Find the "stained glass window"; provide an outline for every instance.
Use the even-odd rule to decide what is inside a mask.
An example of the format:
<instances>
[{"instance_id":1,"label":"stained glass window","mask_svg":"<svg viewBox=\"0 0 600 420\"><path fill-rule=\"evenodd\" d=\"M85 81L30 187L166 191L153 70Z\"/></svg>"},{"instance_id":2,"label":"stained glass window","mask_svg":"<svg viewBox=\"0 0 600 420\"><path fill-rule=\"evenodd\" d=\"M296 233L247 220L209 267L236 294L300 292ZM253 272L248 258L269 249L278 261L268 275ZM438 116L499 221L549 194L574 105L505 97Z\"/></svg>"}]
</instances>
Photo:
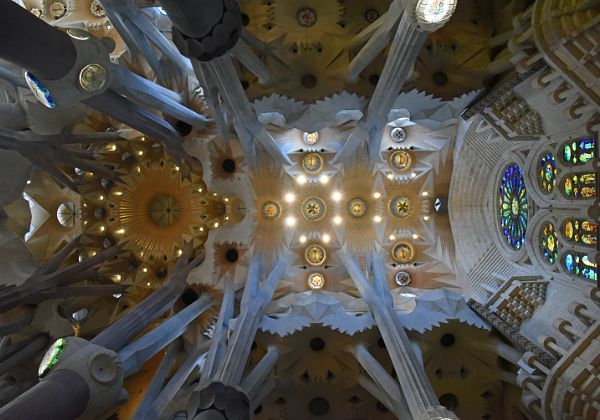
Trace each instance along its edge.
<instances>
[{"instance_id":1,"label":"stained glass window","mask_svg":"<svg viewBox=\"0 0 600 420\"><path fill-rule=\"evenodd\" d=\"M567 272L577 277L585 278L586 280L597 281L597 264L586 254L574 252L567 252L563 258L563 265Z\"/></svg>"},{"instance_id":2,"label":"stained glass window","mask_svg":"<svg viewBox=\"0 0 600 420\"><path fill-rule=\"evenodd\" d=\"M554 264L556 262L558 255L558 239L556 231L554 225L550 222L546 222L542 227L540 231L539 242L540 240L540 250L545 261L550 264Z\"/></svg>"},{"instance_id":3,"label":"stained glass window","mask_svg":"<svg viewBox=\"0 0 600 420\"><path fill-rule=\"evenodd\" d=\"M563 192L567 198L576 199L594 198L597 195L596 176L595 172L581 172L579 173L570 174L563 179Z\"/></svg>"},{"instance_id":4,"label":"stained glass window","mask_svg":"<svg viewBox=\"0 0 600 420\"><path fill-rule=\"evenodd\" d=\"M562 148L562 156L566 164L571 165L583 165L597 156L596 149L596 139L592 138L581 138L583 139L574 140L566 144Z\"/></svg>"},{"instance_id":5,"label":"stained glass window","mask_svg":"<svg viewBox=\"0 0 600 420\"><path fill-rule=\"evenodd\" d=\"M556 180L557 172L556 161L553 154L550 152L545 152L539 160L538 165L538 178L539 184L542 190L547 193L551 193L556 185Z\"/></svg>"},{"instance_id":6,"label":"stained glass window","mask_svg":"<svg viewBox=\"0 0 600 420\"><path fill-rule=\"evenodd\" d=\"M498 203L499 221L502 232L508 245L516 250L521 249L525 240L525 236L528 220L528 197L522 171L517 164L511 164L505 170L500 182L498 196Z\"/></svg>"},{"instance_id":7,"label":"stained glass window","mask_svg":"<svg viewBox=\"0 0 600 420\"><path fill-rule=\"evenodd\" d=\"M567 240L574 243L589 246L596 247L598 242L598 225L583 219L567 219L562 226L562 233Z\"/></svg>"}]
</instances>

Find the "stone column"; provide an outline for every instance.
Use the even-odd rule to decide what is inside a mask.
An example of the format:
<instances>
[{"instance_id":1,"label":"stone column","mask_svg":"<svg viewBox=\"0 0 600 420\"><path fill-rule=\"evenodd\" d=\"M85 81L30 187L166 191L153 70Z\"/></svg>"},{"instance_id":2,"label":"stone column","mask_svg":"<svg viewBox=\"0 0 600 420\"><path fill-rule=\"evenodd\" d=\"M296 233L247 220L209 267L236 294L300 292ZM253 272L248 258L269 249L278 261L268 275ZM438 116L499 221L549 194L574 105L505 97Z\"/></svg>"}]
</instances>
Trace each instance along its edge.
<instances>
[{"instance_id":1,"label":"stone column","mask_svg":"<svg viewBox=\"0 0 600 420\"><path fill-rule=\"evenodd\" d=\"M274 346L270 346L266 354L241 383L241 387L251 400L257 395L261 385L272 369L273 369L279 358L279 350Z\"/></svg>"},{"instance_id":2,"label":"stone column","mask_svg":"<svg viewBox=\"0 0 600 420\"><path fill-rule=\"evenodd\" d=\"M360 123L362 132L366 132L366 136L352 136L345 144L335 157L335 161L352 156L363 141L368 140L370 154L374 159L378 154L381 141L381 131L387 122L387 116L400 92L400 89L410 75L417 57L427 37L428 33L417 27L408 12L404 12L401 18L383 70L369 104L366 114Z\"/></svg>"},{"instance_id":3,"label":"stone column","mask_svg":"<svg viewBox=\"0 0 600 420\"><path fill-rule=\"evenodd\" d=\"M386 401L393 408L389 409L400 419L404 419L411 420L410 411L402 392L396 381L392 377L371 354L362 344L358 344L353 349L355 356L363 368L369 375L379 389L385 396L383 403L385 406Z\"/></svg>"},{"instance_id":4,"label":"stone column","mask_svg":"<svg viewBox=\"0 0 600 420\"><path fill-rule=\"evenodd\" d=\"M183 292L189 272L203 260L203 254L190 261L192 246L188 244L173 269L168 282L164 287L156 291L89 342L77 337L66 337L67 341L55 367L35 386L10 403L0 409L0 418L26 420L49 419L64 420L77 418L86 410L86 416L99 415L109 407L126 397L120 394L124 375L119 356L114 352L119 350L130 340L141 332L163 313L170 308ZM72 270L72 266L58 271L62 272ZM78 264L85 264L87 260ZM199 307L204 303L200 301Z\"/></svg>"},{"instance_id":5,"label":"stone column","mask_svg":"<svg viewBox=\"0 0 600 420\"><path fill-rule=\"evenodd\" d=\"M226 411L229 419L229 413L235 413L232 418L241 413L249 415L250 407L258 404L251 404L250 399L260 400L272 389L273 383L264 381L278 359L279 351L274 347L270 348L265 356L242 382L242 378L253 341L260 324L265 309L271 300L273 294L291 261L291 256L281 257L261 287L261 266L259 256L254 256L249 265L248 277L240 307L240 314L235 320L233 330L225 347L222 338L228 332L225 328L231 315L231 308L229 304L222 308L211 347L202 374L201 383L205 384L200 390L198 395L202 403L195 419L210 419L211 414L216 415L214 407Z\"/></svg>"},{"instance_id":6,"label":"stone column","mask_svg":"<svg viewBox=\"0 0 600 420\"><path fill-rule=\"evenodd\" d=\"M205 258L203 253L190 262L189 261L192 251L190 242L184 249L182 254L173 268L172 273L167 284L160 289L154 292L135 307L91 340L92 343L115 351L120 350L124 345L137 335L172 306L183 292L189 272L201 262Z\"/></svg>"},{"instance_id":7,"label":"stone column","mask_svg":"<svg viewBox=\"0 0 600 420\"><path fill-rule=\"evenodd\" d=\"M248 292L247 303L238 317L232 334L229 339L226 352L216 372L214 379L227 384L236 385L240 383L253 340L258 329L264 310L269 303L278 284L290 264L290 257L283 257L277 263L259 290L254 293L257 289L251 285L245 289L244 293ZM248 282L258 286L260 278L249 278Z\"/></svg>"},{"instance_id":8,"label":"stone column","mask_svg":"<svg viewBox=\"0 0 600 420\"><path fill-rule=\"evenodd\" d=\"M353 281L369 306L377 324L397 374L401 389L412 416L416 419L431 419L437 417L456 418L454 414L441 406L425 373L424 368L415 355L410 341L394 310L392 299L383 269L383 259L378 255L373 255L371 266L375 284L371 284L354 257L344 254L340 254L340 258Z\"/></svg>"}]
</instances>

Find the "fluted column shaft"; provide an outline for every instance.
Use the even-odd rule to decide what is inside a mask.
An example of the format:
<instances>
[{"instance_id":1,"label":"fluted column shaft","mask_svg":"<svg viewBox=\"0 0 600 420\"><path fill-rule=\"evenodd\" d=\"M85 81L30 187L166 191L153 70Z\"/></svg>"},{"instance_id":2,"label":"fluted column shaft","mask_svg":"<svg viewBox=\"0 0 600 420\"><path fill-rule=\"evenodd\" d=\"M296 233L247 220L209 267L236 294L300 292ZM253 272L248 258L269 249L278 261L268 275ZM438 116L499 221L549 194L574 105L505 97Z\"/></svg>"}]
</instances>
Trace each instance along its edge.
<instances>
[{"instance_id":1,"label":"fluted column shaft","mask_svg":"<svg viewBox=\"0 0 600 420\"><path fill-rule=\"evenodd\" d=\"M0 419L11 420L15 419L24 420L68 420L77 418L85 409L90 397L90 390L85 380L77 374L68 370L61 370L51 374L45 379L0 409Z\"/></svg>"}]
</instances>

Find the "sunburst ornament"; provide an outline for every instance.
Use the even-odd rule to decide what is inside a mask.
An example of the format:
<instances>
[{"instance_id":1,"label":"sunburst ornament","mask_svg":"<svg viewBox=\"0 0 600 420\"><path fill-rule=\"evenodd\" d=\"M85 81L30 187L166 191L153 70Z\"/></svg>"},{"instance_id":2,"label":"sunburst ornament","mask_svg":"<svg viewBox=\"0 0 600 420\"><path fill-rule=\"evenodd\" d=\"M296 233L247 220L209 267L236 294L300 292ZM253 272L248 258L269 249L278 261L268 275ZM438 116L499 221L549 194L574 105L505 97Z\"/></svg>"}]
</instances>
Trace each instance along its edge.
<instances>
[{"instance_id":1,"label":"sunburst ornament","mask_svg":"<svg viewBox=\"0 0 600 420\"><path fill-rule=\"evenodd\" d=\"M113 221L111 227L115 236L129 239L132 247L146 259L162 259L166 262L177 256L184 242L192 240L200 244L204 240L207 230L213 225L205 225L214 219L222 205L220 197L204 193L204 188L200 187L201 180L195 175L190 179L183 179L179 168L171 163L162 160L158 162L149 162L135 166L128 176L124 177L124 185L118 186L119 194L112 198L109 207Z\"/></svg>"}]
</instances>

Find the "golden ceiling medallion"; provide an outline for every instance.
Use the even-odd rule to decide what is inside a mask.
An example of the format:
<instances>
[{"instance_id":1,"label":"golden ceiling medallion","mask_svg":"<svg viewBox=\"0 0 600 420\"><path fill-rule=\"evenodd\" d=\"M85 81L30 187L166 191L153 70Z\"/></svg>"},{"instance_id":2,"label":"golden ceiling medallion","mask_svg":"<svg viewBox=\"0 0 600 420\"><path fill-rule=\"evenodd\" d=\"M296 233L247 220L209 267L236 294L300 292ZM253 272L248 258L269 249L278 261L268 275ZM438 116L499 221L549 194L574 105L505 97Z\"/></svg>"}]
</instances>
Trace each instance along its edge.
<instances>
[{"instance_id":1,"label":"golden ceiling medallion","mask_svg":"<svg viewBox=\"0 0 600 420\"><path fill-rule=\"evenodd\" d=\"M323 166L323 158L317 153L308 153L303 157L302 162L302 166L306 173L311 174L317 174L322 170Z\"/></svg>"},{"instance_id":2,"label":"golden ceiling medallion","mask_svg":"<svg viewBox=\"0 0 600 420\"><path fill-rule=\"evenodd\" d=\"M325 201L318 197L313 196L306 198L302 204L302 213L305 219L311 221L319 221L325 216L327 207Z\"/></svg>"},{"instance_id":3,"label":"golden ceiling medallion","mask_svg":"<svg viewBox=\"0 0 600 420\"><path fill-rule=\"evenodd\" d=\"M389 203L389 209L393 216L400 218L405 218L411 215L413 211L410 201L407 197L403 196L399 196L392 198Z\"/></svg>"},{"instance_id":4,"label":"golden ceiling medallion","mask_svg":"<svg viewBox=\"0 0 600 420\"><path fill-rule=\"evenodd\" d=\"M128 246L136 250L144 260L155 259L171 260L182 246L184 241L197 237L201 241L207 232L197 230L204 227L207 220L213 220L222 201L221 197L211 196L198 192L198 184L182 180L179 171L173 171L170 165L155 163L147 165L136 165L128 176L123 177L123 183L115 188L119 193L109 200L109 216L114 219L110 227L119 237L126 236L130 241Z\"/></svg>"},{"instance_id":5,"label":"golden ceiling medallion","mask_svg":"<svg viewBox=\"0 0 600 420\"><path fill-rule=\"evenodd\" d=\"M314 266L319 266L323 264L326 260L326 252L324 248L319 245L311 245L306 248L305 255L305 259L309 265Z\"/></svg>"},{"instance_id":6,"label":"golden ceiling medallion","mask_svg":"<svg viewBox=\"0 0 600 420\"><path fill-rule=\"evenodd\" d=\"M281 212L281 211L280 207L278 203L272 200L268 200L262 205L261 209L261 213L264 219L273 220L278 218Z\"/></svg>"},{"instance_id":7,"label":"golden ceiling medallion","mask_svg":"<svg viewBox=\"0 0 600 420\"><path fill-rule=\"evenodd\" d=\"M360 217L364 216L367 210L367 205L365 201L363 199L359 198L355 198L351 200L350 201L348 205L348 211L350 215L356 218L360 218Z\"/></svg>"},{"instance_id":8,"label":"golden ceiling medallion","mask_svg":"<svg viewBox=\"0 0 600 420\"><path fill-rule=\"evenodd\" d=\"M412 158L409 152L402 150L397 150L390 155L389 159L389 163L391 168L397 171L405 171L409 169L412 162Z\"/></svg>"},{"instance_id":9,"label":"golden ceiling medallion","mask_svg":"<svg viewBox=\"0 0 600 420\"><path fill-rule=\"evenodd\" d=\"M316 290L321 289L324 287L325 283L325 276L320 273L311 273L308 278L308 285L311 289Z\"/></svg>"},{"instance_id":10,"label":"golden ceiling medallion","mask_svg":"<svg viewBox=\"0 0 600 420\"><path fill-rule=\"evenodd\" d=\"M399 241L392 247L391 252L391 256L393 260L400 264L405 264L409 263L414 260L415 255L414 248L411 244L407 242Z\"/></svg>"}]
</instances>

